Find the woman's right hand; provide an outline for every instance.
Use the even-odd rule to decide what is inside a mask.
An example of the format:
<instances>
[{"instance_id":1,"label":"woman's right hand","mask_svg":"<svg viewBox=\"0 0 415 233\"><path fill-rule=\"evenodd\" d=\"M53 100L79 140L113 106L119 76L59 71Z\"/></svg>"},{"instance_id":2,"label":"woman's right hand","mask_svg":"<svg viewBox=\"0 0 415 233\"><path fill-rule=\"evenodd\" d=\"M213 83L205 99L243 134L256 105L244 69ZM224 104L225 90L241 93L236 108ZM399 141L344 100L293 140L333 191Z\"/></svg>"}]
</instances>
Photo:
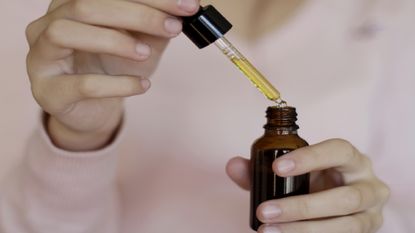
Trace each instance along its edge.
<instances>
[{"instance_id":1,"label":"woman's right hand","mask_svg":"<svg viewBox=\"0 0 415 233\"><path fill-rule=\"evenodd\" d=\"M50 4L47 14L28 25L26 33L30 49L27 58L27 67L33 95L43 110L50 115L47 124L48 132L56 145L67 150L78 151L98 149L106 145L121 122L123 110L122 105L123 97L142 94L150 87L148 77L153 73L162 54L169 40L181 32L182 26L178 16L186 16L194 14L199 7L199 0L55 0Z\"/></svg>"}]
</instances>

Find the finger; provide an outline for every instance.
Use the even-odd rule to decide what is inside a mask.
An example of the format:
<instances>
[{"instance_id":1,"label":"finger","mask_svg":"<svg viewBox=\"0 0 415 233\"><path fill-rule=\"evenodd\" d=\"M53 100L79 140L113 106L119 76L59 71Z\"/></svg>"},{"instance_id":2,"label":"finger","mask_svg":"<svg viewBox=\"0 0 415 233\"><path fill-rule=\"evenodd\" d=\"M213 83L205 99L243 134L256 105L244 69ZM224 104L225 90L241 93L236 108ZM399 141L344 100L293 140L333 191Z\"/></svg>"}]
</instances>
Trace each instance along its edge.
<instances>
[{"instance_id":1,"label":"finger","mask_svg":"<svg viewBox=\"0 0 415 233\"><path fill-rule=\"evenodd\" d=\"M36 42L39 36L46 27L47 23L44 16L34 21L30 23L29 23L25 30L25 35L28 43L30 47Z\"/></svg>"},{"instance_id":2,"label":"finger","mask_svg":"<svg viewBox=\"0 0 415 233\"><path fill-rule=\"evenodd\" d=\"M54 10L60 6L66 3L67 2L72 1L74 0L52 0L48 8L47 12L49 12Z\"/></svg>"},{"instance_id":3,"label":"finger","mask_svg":"<svg viewBox=\"0 0 415 233\"><path fill-rule=\"evenodd\" d=\"M145 4L149 6L160 10L173 15L184 16L194 15L199 8L199 0L131 0L129 1Z\"/></svg>"},{"instance_id":4,"label":"finger","mask_svg":"<svg viewBox=\"0 0 415 233\"><path fill-rule=\"evenodd\" d=\"M373 207L382 202L384 197L382 197L377 194L378 186L371 183L363 182L348 186L344 186L312 194L291 197L275 200L268 201L263 203L258 207L257 212L258 219L265 223L269 223L288 222L302 220L331 217L346 215L356 213Z\"/></svg>"},{"instance_id":5,"label":"finger","mask_svg":"<svg viewBox=\"0 0 415 233\"><path fill-rule=\"evenodd\" d=\"M177 18L165 13L167 12L173 15L184 16L193 14L199 7L199 0L182 0L178 1L170 0L130 0L133 2L109 1L99 0L101 1L64 0L66 1L54 1L50 6L48 14L30 23L26 28L26 37L29 45L34 44L42 33L52 21L64 18L77 20L86 23L129 30L139 32L143 32L152 35L167 37L173 37L180 33L181 29L181 21ZM196 1L196 9L191 13L178 9L188 9L193 8ZM114 8L114 4L122 5ZM141 5L136 3L142 2ZM129 11L122 11L126 9Z\"/></svg>"},{"instance_id":6,"label":"finger","mask_svg":"<svg viewBox=\"0 0 415 233\"><path fill-rule=\"evenodd\" d=\"M50 18L48 14L53 11L57 8L66 3L74 0L52 0L50 3L46 14L39 18L28 24L25 31L27 40L29 44L29 46L33 45L37 40L40 35L43 31L49 24L49 20Z\"/></svg>"},{"instance_id":7,"label":"finger","mask_svg":"<svg viewBox=\"0 0 415 233\"><path fill-rule=\"evenodd\" d=\"M64 18L70 19L88 24L115 28L141 32L147 34L170 38L178 35L182 29L182 23L178 18L161 11L145 5L126 1L100 0L91 0L87 1L75 0L64 4L49 14L47 16L49 22L59 19Z\"/></svg>"},{"instance_id":8,"label":"finger","mask_svg":"<svg viewBox=\"0 0 415 233\"><path fill-rule=\"evenodd\" d=\"M293 176L307 173L311 171L317 171L330 168L334 168L344 175L354 174L347 178L352 178L364 176L372 176L370 160L365 156L359 153L357 149L347 141L340 139L332 139L314 145L298 149L287 154L277 159L273 164L273 169L279 176Z\"/></svg>"},{"instance_id":9,"label":"finger","mask_svg":"<svg viewBox=\"0 0 415 233\"><path fill-rule=\"evenodd\" d=\"M32 84L33 95L40 105L49 113L61 113L68 109L72 104L85 99L121 97L126 97L141 94L148 90L150 86L150 81L146 79L141 79L137 77L125 76L121 76L93 75L86 74L82 75L64 75L45 79L35 80Z\"/></svg>"},{"instance_id":10,"label":"finger","mask_svg":"<svg viewBox=\"0 0 415 233\"><path fill-rule=\"evenodd\" d=\"M112 29L98 27L68 20L61 19L51 23L33 48L32 47L33 53L37 54L36 59L54 60L63 58L71 54L72 50L77 50L94 53L100 53L118 56L141 61L146 59L150 56L151 50L149 46L128 35Z\"/></svg>"},{"instance_id":11,"label":"finger","mask_svg":"<svg viewBox=\"0 0 415 233\"><path fill-rule=\"evenodd\" d=\"M250 189L250 164L249 160L246 159L241 157L235 157L228 161L228 162L226 166L226 172L231 179L239 186L243 189L248 190Z\"/></svg>"},{"instance_id":12,"label":"finger","mask_svg":"<svg viewBox=\"0 0 415 233\"><path fill-rule=\"evenodd\" d=\"M378 212L374 213L364 212L354 215L341 217L323 220L307 221L303 221L290 223L286 223L275 225L263 225L258 229L258 233L375 233L379 229L383 222L382 215Z\"/></svg>"},{"instance_id":13,"label":"finger","mask_svg":"<svg viewBox=\"0 0 415 233\"><path fill-rule=\"evenodd\" d=\"M310 175L310 193L313 193L326 190L337 187L343 186L345 185L342 174L337 171L334 169L326 169L326 170L315 172L311 172Z\"/></svg>"}]
</instances>

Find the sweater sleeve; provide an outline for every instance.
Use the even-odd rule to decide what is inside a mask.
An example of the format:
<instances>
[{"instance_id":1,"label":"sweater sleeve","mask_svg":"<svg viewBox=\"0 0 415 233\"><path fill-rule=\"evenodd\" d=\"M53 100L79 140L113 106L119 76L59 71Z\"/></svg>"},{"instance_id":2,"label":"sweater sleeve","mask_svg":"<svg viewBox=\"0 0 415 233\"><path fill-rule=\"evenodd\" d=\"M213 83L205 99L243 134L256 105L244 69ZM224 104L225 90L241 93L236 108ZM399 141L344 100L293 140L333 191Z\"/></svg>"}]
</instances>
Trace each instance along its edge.
<instances>
[{"instance_id":1,"label":"sweater sleeve","mask_svg":"<svg viewBox=\"0 0 415 233\"><path fill-rule=\"evenodd\" d=\"M39 127L29 139L23 160L7 177L0 187L0 233L7 233L82 233L117 233L119 228L119 197L116 184L117 148L121 137L119 133L111 144L102 150L81 153L64 151L54 146L43 127Z\"/></svg>"}]
</instances>

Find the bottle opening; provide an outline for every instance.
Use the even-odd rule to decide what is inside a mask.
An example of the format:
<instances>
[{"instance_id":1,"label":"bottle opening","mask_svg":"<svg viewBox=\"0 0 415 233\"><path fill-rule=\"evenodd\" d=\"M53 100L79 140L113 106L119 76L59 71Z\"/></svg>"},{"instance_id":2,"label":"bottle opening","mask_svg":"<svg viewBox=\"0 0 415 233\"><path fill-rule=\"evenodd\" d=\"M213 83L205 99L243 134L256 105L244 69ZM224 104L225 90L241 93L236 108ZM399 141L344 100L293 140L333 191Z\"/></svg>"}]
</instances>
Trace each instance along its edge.
<instances>
[{"instance_id":1,"label":"bottle opening","mask_svg":"<svg viewBox=\"0 0 415 233\"><path fill-rule=\"evenodd\" d=\"M280 98L276 99L274 102L276 103L276 107L281 108L288 107L288 106L287 102Z\"/></svg>"}]
</instances>

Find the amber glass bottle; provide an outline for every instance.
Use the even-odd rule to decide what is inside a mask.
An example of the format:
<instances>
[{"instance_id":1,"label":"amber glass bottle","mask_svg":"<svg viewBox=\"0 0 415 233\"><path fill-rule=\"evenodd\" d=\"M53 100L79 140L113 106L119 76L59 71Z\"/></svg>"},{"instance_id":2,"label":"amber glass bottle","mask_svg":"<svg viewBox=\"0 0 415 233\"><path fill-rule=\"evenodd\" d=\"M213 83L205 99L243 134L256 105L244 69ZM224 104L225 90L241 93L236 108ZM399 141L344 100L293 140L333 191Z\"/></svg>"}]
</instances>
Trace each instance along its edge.
<instances>
[{"instance_id":1,"label":"amber glass bottle","mask_svg":"<svg viewBox=\"0 0 415 233\"><path fill-rule=\"evenodd\" d=\"M252 147L251 154L251 186L250 225L253 230L257 231L259 226L262 224L256 217L256 209L261 203L268 200L282 198L295 195L307 194L309 191L309 174L286 178L280 177L273 172L272 168L272 164L275 159L291 151L309 145L306 141L299 137L297 133L298 125L296 124L297 116L295 108L291 107L269 107L266 113L267 123L264 127L265 131L264 135L255 141Z\"/></svg>"}]
</instances>

